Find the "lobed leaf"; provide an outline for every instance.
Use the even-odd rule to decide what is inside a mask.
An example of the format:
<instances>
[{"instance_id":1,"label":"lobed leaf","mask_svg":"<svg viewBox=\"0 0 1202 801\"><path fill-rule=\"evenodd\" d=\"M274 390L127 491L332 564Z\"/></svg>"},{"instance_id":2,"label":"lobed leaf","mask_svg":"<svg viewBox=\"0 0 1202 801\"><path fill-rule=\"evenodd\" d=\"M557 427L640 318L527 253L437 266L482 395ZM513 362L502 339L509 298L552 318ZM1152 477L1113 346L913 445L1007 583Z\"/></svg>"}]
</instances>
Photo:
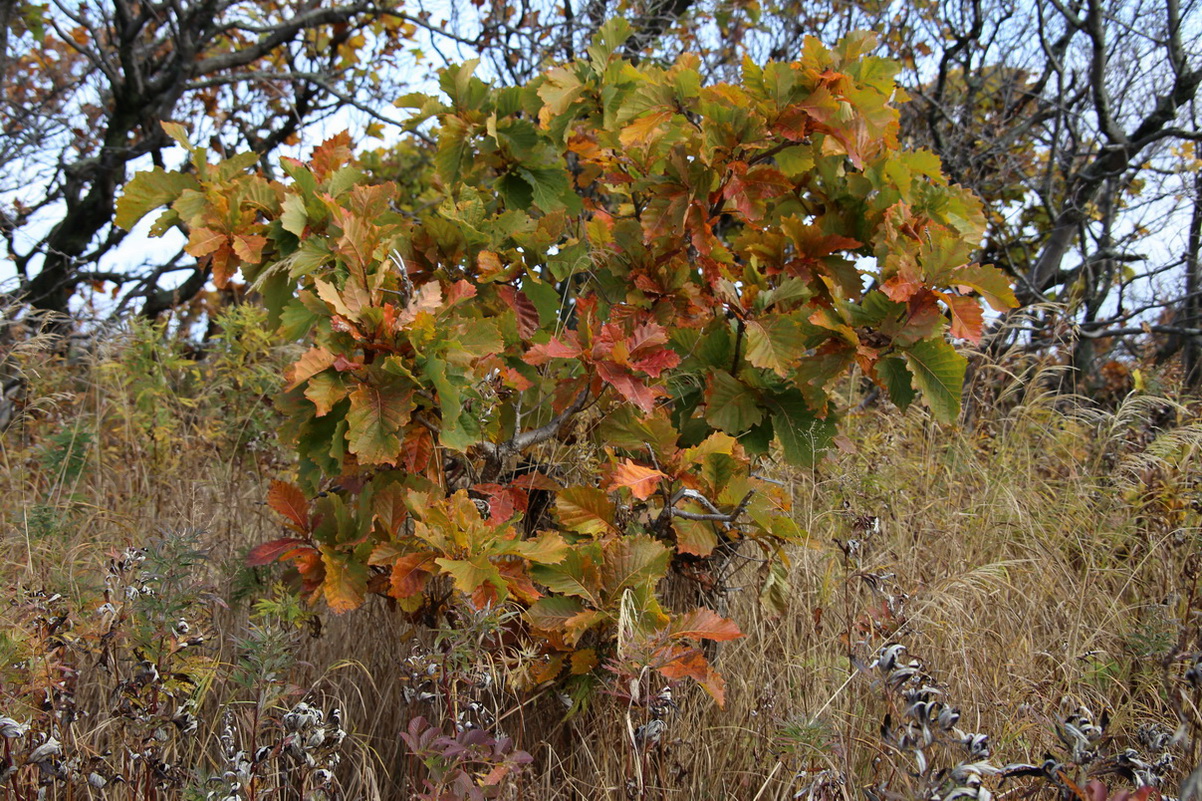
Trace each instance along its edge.
<instances>
[{"instance_id":1,"label":"lobed leaf","mask_svg":"<svg viewBox=\"0 0 1202 801\"><path fill-rule=\"evenodd\" d=\"M139 172L126 184L120 198L116 201L116 213L114 219L114 224L127 231L131 230L138 221L155 209L169 205L177 199L184 190L199 188L199 182L193 174L181 172L168 172L157 166L150 170Z\"/></svg>"},{"instance_id":2,"label":"lobed leaf","mask_svg":"<svg viewBox=\"0 0 1202 801\"><path fill-rule=\"evenodd\" d=\"M247 565L253 567L265 566L274 562L290 558L304 551L314 551L308 541L294 538L282 538L267 543L263 543L252 548L248 553L246 560Z\"/></svg>"},{"instance_id":3,"label":"lobed leaf","mask_svg":"<svg viewBox=\"0 0 1202 801\"><path fill-rule=\"evenodd\" d=\"M609 491L625 488L631 489L633 496L641 500L645 500L655 493L661 480L668 477L659 470L639 465L629 459L625 459L616 466L610 473L606 486Z\"/></svg>"},{"instance_id":4,"label":"lobed leaf","mask_svg":"<svg viewBox=\"0 0 1202 801\"><path fill-rule=\"evenodd\" d=\"M309 516L309 502L303 492L297 487L289 483L277 480L273 480L268 491L267 500L269 507L287 519L294 530L303 533L309 533L310 529Z\"/></svg>"},{"instance_id":5,"label":"lobed leaf","mask_svg":"<svg viewBox=\"0 0 1202 801\"><path fill-rule=\"evenodd\" d=\"M599 534L609 531L616 531L613 525L615 506L601 489L577 486L561 489L556 498L556 512L561 524L565 529L585 534Z\"/></svg>"},{"instance_id":6,"label":"lobed leaf","mask_svg":"<svg viewBox=\"0 0 1202 801\"><path fill-rule=\"evenodd\" d=\"M958 417L960 410L960 397L968 361L943 339L926 339L918 342L903 354L909 370L936 418L945 422L953 421Z\"/></svg>"},{"instance_id":7,"label":"lobed leaf","mask_svg":"<svg viewBox=\"0 0 1202 801\"><path fill-rule=\"evenodd\" d=\"M401 447L400 434L409 421L413 406L411 393L399 379L384 379L382 384L371 384L361 383L349 392L350 408L346 417L348 425L346 437L349 450L364 464L395 464L400 461Z\"/></svg>"},{"instance_id":8,"label":"lobed leaf","mask_svg":"<svg viewBox=\"0 0 1202 801\"><path fill-rule=\"evenodd\" d=\"M706 639L714 641L727 641L744 636L734 621L722 617L711 610L704 608L700 608L674 618L668 630L670 638Z\"/></svg>"}]
</instances>

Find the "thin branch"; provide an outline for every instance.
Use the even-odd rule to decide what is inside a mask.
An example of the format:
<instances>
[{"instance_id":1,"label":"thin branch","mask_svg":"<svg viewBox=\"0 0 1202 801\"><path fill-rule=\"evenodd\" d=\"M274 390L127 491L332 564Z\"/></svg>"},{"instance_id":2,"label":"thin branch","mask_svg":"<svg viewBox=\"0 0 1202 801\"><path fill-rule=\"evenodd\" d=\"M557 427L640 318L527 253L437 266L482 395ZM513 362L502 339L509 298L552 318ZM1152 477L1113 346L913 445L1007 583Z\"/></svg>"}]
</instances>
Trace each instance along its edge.
<instances>
[{"instance_id":1,"label":"thin branch","mask_svg":"<svg viewBox=\"0 0 1202 801\"><path fill-rule=\"evenodd\" d=\"M1153 142L1168 138L1173 138L1183 140L1198 142L1202 142L1202 131L1193 131L1177 127L1167 127L1158 132L1149 135L1146 140L1149 144Z\"/></svg>"},{"instance_id":2,"label":"thin branch","mask_svg":"<svg viewBox=\"0 0 1202 801\"><path fill-rule=\"evenodd\" d=\"M136 277L127 273L111 271L101 271L81 271L75 274L79 281L84 282L93 282L97 281L114 283L120 285L136 280Z\"/></svg>"},{"instance_id":3,"label":"thin branch","mask_svg":"<svg viewBox=\"0 0 1202 801\"><path fill-rule=\"evenodd\" d=\"M338 89L329 81L328 76L312 72L298 72L280 73L264 71L242 71L192 81L187 84L188 91L200 89L231 85L252 81L273 82L289 82L316 86L345 105L350 106L376 120L392 126L401 127L405 123L383 115L379 111L350 95Z\"/></svg>"},{"instance_id":4,"label":"thin branch","mask_svg":"<svg viewBox=\"0 0 1202 801\"><path fill-rule=\"evenodd\" d=\"M490 459L498 461L508 455L515 455L528 448L553 438L565 421L583 409L589 397L589 391L587 385L569 405L549 422L540 427L517 434L512 439L500 444L482 442L477 445Z\"/></svg>"},{"instance_id":5,"label":"thin branch","mask_svg":"<svg viewBox=\"0 0 1202 801\"><path fill-rule=\"evenodd\" d=\"M297 15L291 19L274 25L264 27L259 41L241 49L203 59L193 65L189 71L193 74L203 74L246 66L262 58L292 39L301 32L319 26L344 22L359 14L389 15L464 45L475 46L476 42L453 34L416 17L377 6L371 3L361 3L352 5L313 9Z\"/></svg>"},{"instance_id":6,"label":"thin branch","mask_svg":"<svg viewBox=\"0 0 1202 801\"><path fill-rule=\"evenodd\" d=\"M1086 30L1090 39L1091 49L1090 71L1095 114L1101 131L1112 144L1126 144L1126 135L1115 121L1111 112L1111 101L1106 82L1106 71L1108 64L1108 54L1102 17L1103 13L1099 0L1090 0L1086 23Z\"/></svg>"},{"instance_id":7,"label":"thin branch","mask_svg":"<svg viewBox=\"0 0 1202 801\"><path fill-rule=\"evenodd\" d=\"M756 491L750 489L733 511L726 513L717 512L709 513L701 513L689 512L672 507L672 515L686 520L720 522L728 524L732 524L743 514L754 495ZM715 506L699 493L693 490L681 490L675 497L679 499L686 498L697 501L710 508L716 510Z\"/></svg>"},{"instance_id":8,"label":"thin branch","mask_svg":"<svg viewBox=\"0 0 1202 801\"><path fill-rule=\"evenodd\" d=\"M1114 329L1105 329L1094 331L1078 330L1079 335L1086 338L1093 339L1127 336L1152 333L1188 336L1197 336L1202 335L1202 329L1177 326L1155 325L1150 325L1145 327L1133 327Z\"/></svg>"}]
</instances>

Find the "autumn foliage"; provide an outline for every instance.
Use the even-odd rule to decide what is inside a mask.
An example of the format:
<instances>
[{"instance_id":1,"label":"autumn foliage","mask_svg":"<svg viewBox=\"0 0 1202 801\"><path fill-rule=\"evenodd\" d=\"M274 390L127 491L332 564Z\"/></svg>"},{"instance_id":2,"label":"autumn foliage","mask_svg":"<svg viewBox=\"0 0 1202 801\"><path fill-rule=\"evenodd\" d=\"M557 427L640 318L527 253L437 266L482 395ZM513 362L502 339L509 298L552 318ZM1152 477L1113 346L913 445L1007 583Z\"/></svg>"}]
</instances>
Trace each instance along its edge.
<instances>
[{"instance_id":1,"label":"autumn foliage","mask_svg":"<svg viewBox=\"0 0 1202 801\"><path fill-rule=\"evenodd\" d=\"M783 606L785 546L804 536L790 517L788 495L755 475L756 464L776 454L797 465L815 460L837 431L829 384L856 366L903 408L920 394L939 419L956 417L965 363L946 337L980 338L980 296L999 311L1015 303L1002 272L970 262L984 225L978 201L946 181L934 154L899 147L894 64L865 54L871 37L852 35L830 50L811 38L796 63L744 64L741 83L705 85L687 55L670 68L633 65L616 55L627 32L619 21L608 25L584 59L554 69L523 87L491 88L467 65L443 71L440 97L413 95L397 102L414 110L410 165L421 174L419 195L410 174L386 181L379 157L357 159L345 135L321 144L306 163L284 159L285 182L254 172L251 154L213 163L176 125L168 130L192 155L191 169L140 173L119 202L119 221L126 227L162 205L154 230L184 229L190 255L208 260L219 284L241 273L261 294L283 339L307 342L280 400L299 459L299 486L277 482L268 499L292 533L252 551L252 562L291 561L310 592L341 613L379 591L426 620L462 604L520 607L520 632L539 648L524 674L530 685L591 671L633 649L668 678L695 677L721 702L724 686L697 646L740 636L735 624L708 610L671 611L657 590L673 569L712 591L719 566L738 547L759 549L762 602L771 610Z\"/></svg>"}]
</instances>

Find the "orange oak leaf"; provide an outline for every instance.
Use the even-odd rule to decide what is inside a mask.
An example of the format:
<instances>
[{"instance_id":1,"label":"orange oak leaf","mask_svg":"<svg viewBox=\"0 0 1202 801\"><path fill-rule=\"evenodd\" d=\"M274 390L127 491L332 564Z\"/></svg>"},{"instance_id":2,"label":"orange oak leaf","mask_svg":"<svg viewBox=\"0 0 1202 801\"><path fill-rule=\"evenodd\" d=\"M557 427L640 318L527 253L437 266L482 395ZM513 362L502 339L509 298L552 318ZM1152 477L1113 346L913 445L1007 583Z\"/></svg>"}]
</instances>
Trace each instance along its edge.
<instances>
[{"instance_id":1,"label":"orange oak leaf","mask_svg":"<svg viewBox=\"0 0 1202 801\"><path fill-rule=\"evenodd\" d=\"M487 250L482 250L477 257L477 262L480 278L487 281L503 272L503 266L497 253Z\"/></svg>"},{"instance_id":2,"label":"orange oak leaf","mask_svg":"<svg viewBox=\"0 0 1202 801\"><path fill-rule=\"evenodd\" d=\"M448 308L452 307L463 301L473 298L477 295L477 287L464 279L460 279L446 288L445 305Z\"/></svg>"},{"instance_id":3,"label":"orange oak leaf","mask_svg":"<svg viewBox=\"0 0 1202 801\"><path fill-rule=\"evenodd\" d=\"M608 361L604 361L596 364L597 373L600 378L615 389L624 398L634 404L645 413L649 414L654 410L656 398L667 393L662 388L650 388L643 379L635 375L630 369Z\"/></svg>"},{"instance_id":4,"label":"orange oak leaf","mask_svg":"<svg viewBox=\"0 0 1202 801\"><path fill-rule=\"evenodd\" d=\"M220 248L228 243L229 238L226 233L205 227L196 227L191 230L185 250L188 254L199 259L214 253Z\"/></svg>"},{"instance_id":5,"label":"orange oak leaf","mask_svg":"<svg viewBox=\"0 0 1202 801\"><path fill-rule=\"evenodd\" d=\"M632 360L631 366L653 378L657 378L665 371L678 366L681 360L677 353L667 348L661 348L650 352L640 358Z\"/></svg>"},{"instance_id":6,"label":"orange oak leaf","mask_svg":"<svg viewBox=\"0 0 1202 801\"><path fill-rule=\"evenodd\" d=\"M725 706L725 679L708 662L699 649L690 648L659 668L659 672L670 680L677 680L691 678L698 682L715 700L720 708Z\"/></svg>"},{"instance_id":7,"label":"orange oak leaf","mask_svg":"<svg viewBox=\"0 0 1202 801\"><path fill-rule=\"evenodd\" d=\"M364 367L364 363L347 359L343 354L338 354L331 366L338 372L343 372L357 370Z\"/></svg>"},{"instance_id":8,"label":"orange oak leaf","mask_svg":"<svg viewBox=\"0 0 1202 801\"><path fill-rule=\"evenodd\" d=\"M398 600L411 597L423 591L431 576L437 572L434 553L414 553L402 556L394 562L391 569L389 594Z\"/></svg>"},{"instance_id":9,"label":"orange oak leaf","mask_svg":"<svg viewBox=\"0 0 1202 801\"><path fill-rule=\"evenodd\" d=\"M231 242L232 249L237 256L244 261L254 264L260 263L262 256L262 252L268 241L265 237L255 234L240 234L232 237Z\"/></svg>"},{"instance_id":10,"label":"orange oak leaf","mask_svg":"<svg viewBox=\"0 0 1202 801\"><path fill-rule=\"evenodd\" d=\"M671 120L674 112L670 109L661 109L641 116L623 128L619 135L619 140L623 147L644 146L658 138L661 127Z\"/></svg>"},{"instance_id":11,"label":"orange oak leaf","mask_svg":"<svg viewBox=\"0 0 1202 801\"><path fill-rule=\"evenodd\" d=\"M887 279L881 286L881 291L894 302L905 302L923 289L924 285L920 277L909 271L903 271Z\"/></svg>"},{"instance_id":12,"label":"orange oak leaf","mask_svg":"<svg viewBox=\"0 0 1202 801\"><path fill-rule=\"evenodd\" d=\"M342 131L325 140L322 144L315 149L311 156L310 162L315 177L320 181L353 161L353 155L351 149L351 137L347 131Z\"/></svg>"},{"instance_id":13,"label":"orange oak leaf","mask_svg":"<svg viewBox=\"0 0 1202 801\"><path fill-rule=\"evenodd\" d=\"M792 190L793 186L792 182L774 167L762 166L749 168L745 162L737 161L729 165L729 176L723 191L725 198L734 205L746 220L755 221L762 219L764 210L756 205L756 201L774 198Z\"/></svg>"},{"instance_id":14,"label":"orange oak leaf","mask_svg":"<svg viewBox=\"0 0 1202 801\"><path fill-rule=\"evenodd\" d=\"M402 443L401 457L403 466L407 472L418 474L424 473L433 455L434 445L432 433L424 426L420 425L410 426Z\"/></svg>"},{"instance_id":15,"label":"orange oak leaf","mask_svg":"<svg viewBox=\"0 0 1202 801\"><path fill-rule=\"evenodd\" d=\"M204 262L206 258L212 273L214 284L219 288L225 288L237 270L239 261L227 240L214 252L198 261Z\"/></svg>"},{"instance_id":16,"label":"orange oak leaf","mask_svg":"<svg viewBox=\"0 0 1202 801\"><path fill-rule=\"evenodd\" d=\"M504 580L509 591L520 600L528 604L533 603L540 599L543 595L535 586L529 576L524 562L517 560L510 560L498 563L498 571Z\"/></svg>"},{"instance_id":17,"label":"orange oak leaf","mask_svg":"<svg viewBox=\"0 0 1202 801\"><path fill-rule=\"evenodd\" d=\"M531 388L535 385L518 371L510 367L504 367L500 370L504 384L522 392Z\"/></svg>"},{"instance_id":18,"label":"orange oak leaf","mask_svg":"<svg viewBox=\"0 0 1202 801\"><path fill-rule=\"evenodd\" d=\"M285 378L288 383L287 389L292 390L313 376L334 365L337 358L332 352L323 347L313 345L292 365L285 370Z\"/></svg>"},{"instance_id":19,"label":"orange oak leaf","mask_svg":"<svg viewBox=\"0 0 1202 801\"><path fill-rule=\"evenodd\" d=\"M574 332L566 332L565 337L567 343L561 342L558 338L552 337L547 343L537 344L528 349L523 360L534 366L540 366L547 363L551 358L577 358L581 357L581 351L574 341Z\"/></svg>"},{"instance_id":20,"label":"orange oak leaf","mask_svg":"<svg viewBox=\"0 0 1202 801\"><path fill-rule=\"evenodd\" d=\"M938 292L940 298L947 304L952 316L951 335L955 337L966 339L975 344L980 342L983 331L983 311L979 303L975 298Z\"/></svg>"},{"instance_id":21,"label":"orange oak leaf","mask_svg":"<svg viewBox=\"0 0 1202 801\"><path fill-rule=\"evenodd\" d=\"M670 637L675 638L706 639L716 641L726 641L744 636L734 621L725 618L706 608L698 608L673 620L669 628Z\"/></svg>"},{"instance_id":22,"label":"orange oak leaf","mask_svg":"<svg viewBox=\"0 0 1202 801\"><path fill-rule=\"evenodd\" d=\"M659 470L640 465L629 459L625 459L611 472L606 489L611 492L624 487L629 488L634 496L641 500L645 500L655 493L661 480L668 477Z\"/></svg>"},{"instance_id":23,"label":"orange oak leaf","mask_svg":"<svg viewBox=\"0 0 1202 801\"><path fill-rule=\"evenodd\" d=\"M308 511L309 503L303 492L296 486L280 480L273 480L267 495L268 506L287 519L291 528L302 533L308 533L310 529L309 515Z\"/></svg>"},{"instance_id":24,"label":"orange oak leaf","mask_svg":"<svg viewBox=\"0 0 1202 801\"><path fill-rule=\"evenodd\" d=\"M557 492L562 488L560 484L541 471L536 470L519 476L510 482L512 486L527 489L547 490L548 491Z\"/></svg>"},{"instance_id":25,"label":"orange oak leaf","mask_svg":"<svg viewBox=\"0 0 1202 801\"><path fill-rule=\"evenodd\" d=\"M676 534L676 549L678 553L687 554L704 557L711 555L718 543L718 537L712 522L678 519L673 521L673 528Z\"/></svg>"}]
</instances>

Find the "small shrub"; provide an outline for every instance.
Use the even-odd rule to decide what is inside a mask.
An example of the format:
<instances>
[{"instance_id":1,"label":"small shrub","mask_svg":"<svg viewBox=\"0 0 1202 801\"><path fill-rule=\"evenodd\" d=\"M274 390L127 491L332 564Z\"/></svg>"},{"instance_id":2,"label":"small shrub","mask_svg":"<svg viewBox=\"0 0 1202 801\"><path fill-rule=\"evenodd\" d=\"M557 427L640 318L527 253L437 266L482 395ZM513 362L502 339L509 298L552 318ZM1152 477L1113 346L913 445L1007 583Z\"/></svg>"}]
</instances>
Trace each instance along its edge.
<instances>
[{"instance_id":1,"label":"small shrub","mask_svg":"<svg viewBox=\"0 0 1202 801\"><path fill-rule=\"evenodd\" d=\"M415 795L419 801L480 801L499 797L507 782L533 760L530 755L514 748L510 738L498 739L485 730L472 728L450 736L419 716L411 721L407 730L400 735L415 759L420 760L429 775L423 780L425 791Z\"/></svg>"},{"instance_id":2,"label":"small shrub","mask_svg":"<svg viewBox=\"0 0 1202 801\"><path fill-rule=\"evenodd\" d=\"M794 464L812 464L832 440L838 411L828 391L837 378L857 366L904 408L920 393L939 418L955 418L966 364L946 334L979 340L983 318L976 292L999 311L1015 304L1004 273L969 261L984 225L980 204L942 175L937 158L900 148L892 63L867 55L873 37L855 33L829 49L810 38L796 63L745 64L741 83L703 85L697 58L685 55L670 67L634 66L619 56L631 28L618 19L604 27L585 59L554 68L525 86L493 88L473 75L473 63L444 70L439 85L445 97L409 96L410 130L439 122L423 170L399 184L361 169L344 134L322 143L307 162L284 160L288 184L247 171L258 159L247 153L216 163L174 123L165 128L192 156L188 171L142 173L128 183L116 217L126 227L162 205L157 230L179 226L189 234L188 249L224 286L238 270L261 293L283 341L306 338L310 346L288 370L280 407L298 454L300 486L276 484L269 497L291 534L251 552L256 565L282 558L295 564L308 595L341 612L358 607L370 591L388 594L418 620L453 619L457 608L518 605L513 631L541 645L526 686L581 677L616 659L620 675L647 667L671 681L692 677L722 704L725 686L702 645L740 637L738 626L707 608L724 590L723 577L740 547L758 550L765 607L779 614L786 593L784 548L802 537L789 515L790 498L756 472L774 448ZM672 572L694 588L676 609L662 590ZM402 192L421 177L420 195Z\"/></svg>"}]
</instances>

